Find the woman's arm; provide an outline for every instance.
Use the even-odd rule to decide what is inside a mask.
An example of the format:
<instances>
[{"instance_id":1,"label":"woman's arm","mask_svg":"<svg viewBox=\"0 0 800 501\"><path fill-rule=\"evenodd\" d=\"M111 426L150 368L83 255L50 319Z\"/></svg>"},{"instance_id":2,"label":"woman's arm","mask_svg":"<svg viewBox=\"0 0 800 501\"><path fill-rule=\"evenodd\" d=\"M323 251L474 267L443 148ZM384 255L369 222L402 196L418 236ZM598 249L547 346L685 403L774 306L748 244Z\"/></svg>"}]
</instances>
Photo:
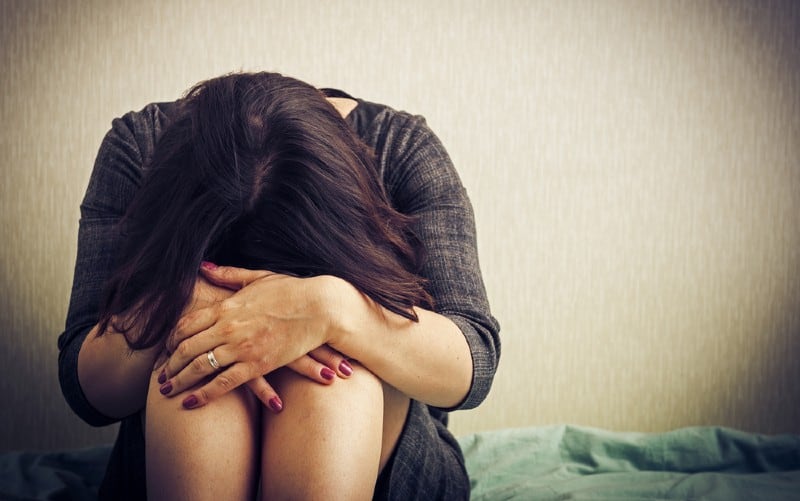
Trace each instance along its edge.
<instances>
[{"instance_id":1,"label":"woman's arm","mask_svg":"<svg viewBox=\"0 0 800 501\"><path fill-rule=\"evenodd\" d=\"M237 386L286 364L297 356L325 343L337 351L357 360L380 378L412 398L439 407L454 407L463 401L470 387L473 367L468 344L459 328L445 316L416 307L419 321L415 322L387 310L367 298L346 281L332 276L323 276L307 279L232 267L210 267L202 269L204 276L216 284L228 287L244 287L228 300L184 316L178 324L176 339L184 342L170 346L174 352L165 368L175 396L216 371L203 362L203 354L213 348L225 371L193 394L201 406Z\"/></svg>"},{"instance_id":2,"label":"woman's arm","mask_svg":"<svg viewBox=\"0 0 800 501\"><path fill-rule=\"evenodd\" d=\"M120 419L133 414L143 408L146 400L148 384L148 377L153 370L158 356L161 350L155 347L144 350L133 351L128 346L124 336L110 329L98 337L98 328L96 324L85 338L79 351L77 372L81 388L85 396L95 409L109 418Z\"/></svg>"},{"instance_id":3,"label":"woman's arm","mask_svg":"<svg viewBox=\"0 0 800 501\"><path fill-rule=\"evenodd\" d=\"M384 108L376 114L368 127L361 126L361 134L376 153L389 197L396 209L417 218L414 230L423 246L426 258L420 274L427 279L427 287L434 300L434 311L456 326L467 343L471 360L471 381L466 396L450 409L464 409L476 407L484 400L490 389L500 356L499 324L491 313L479 264L475 223L471 202L447 151L422 117ZM449 357L442 349L437 355L445 368ZM426 342L421 339L416 349L427 350ZM444 369L444 378L450 377Z\"/></svg>"},{"instance_id":4,"label":"woman's arm","mask_svg":"<svg viewBox=\"0 0 800 501\"><path fill-rule=\"evenodd\" d=\"M415 308L419 321L415 322L387 310L364 295L346 281L332 276L319 277L313 280L281 276L279 280L261 279L251 282L255 275L248 270L229 267L202 270L205 276L218 284L238 284L250 282L248 295L253 298L266 295L278 298L269 309L273 312L299 310L289 302L294 290L307 289L306 297L311 298L303 309L305 322L324 335L325 342L334 349L358 361L381 379L410 397L433 406L447 408L454 407L463 402L471 386L473 367L469 347L463 334L456 324L447 317L422 308Z\"/></svg>"},{"instance_id":5,"label":"woman's arm","mask_svg":"<svg viewBox=\"0 0 800 501\"><path fill-rule=\"evenodd\" d=\"M463 334L456 324L445 316L420 308L415 308L419 321L414 322L380 307L343 280L335 279L329 291L334 322L329 344L337 350L357 360L380 378L411 398L436 407L454 408L464 401L471 387L473 367L469 346Z\"/></svg>"},{"instance_id":6,"label":"woman's arm","mask_svg":"<svg viewBox=\"0 0 800 501\"><path fill-rule=\"evenodd\" d=\"M106 415L83 390L82 383L91 379L96 386L108 382L106 370L89 371L88 377L79 376L79 367L89 359L81 353L84 345L100 348L100 344L83 342L88 338L94 338L104 286L111 272L111 268L121 240L118 223L139 186L143 161L151 152L164 117L158 105L150 105L139 112L133 112L113 121L111 129L102 141L81 207L81 216L78 237L78 248L71 294L65 329L58 339L59 355L59 378L65 398L76 414L90 424L100 426L112 423L119 417ZM123 365L129 362L141 363L138 357L128 357L126 351L106 352L109 356L120 355L110 360ZM104 341L110 342L121 336L110 335Z\"/></svg>"}]
</instances>

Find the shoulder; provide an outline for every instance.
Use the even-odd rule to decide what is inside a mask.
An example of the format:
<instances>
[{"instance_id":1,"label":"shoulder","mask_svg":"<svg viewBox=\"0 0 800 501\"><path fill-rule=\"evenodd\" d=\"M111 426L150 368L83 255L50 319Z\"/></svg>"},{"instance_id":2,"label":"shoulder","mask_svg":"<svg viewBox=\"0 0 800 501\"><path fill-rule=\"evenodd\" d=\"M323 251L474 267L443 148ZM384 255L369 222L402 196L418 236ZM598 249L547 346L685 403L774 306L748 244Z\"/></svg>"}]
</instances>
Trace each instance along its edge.
<instances>
[{"instance_id":1,"label":"shoulder","mask_svg":"<svg viewBox=\"0 0 800 501\"><path fill-rule=\"evenodd\" d=\"M408 173L433 166L429 160L449 160L447 153L440 141L428 125L425 118L421 115L399 110L386 105L363 100L359 100L359 104L348 118L351 124L363 142L373 150L380 173L389 188L398 181L398 177Z\"/></svg>"},{"instance_id":2,"label":"shoulder","mask_svg":"<svg viewBox=\"0 0 800 501\"><path fill-rule=\"evenodd\" d=\"M437 136L430 128L422 115L401 111L386 105L360 100L358 105L348 118L362 140L374 151L378 173L393 204L401 212L414 213L430 208L431 204L467 205L466 196L459 176L446 149Z\"/></svg>"},{"instance_id":3,"label":"shoulder","mask_svg":"<svg viewBox=\"0 0 800 501\"><path fill-rule=\"evenodd\" d=\"M360 137L371 146L382 146L388 139L392 139L392 143L404 143L415 137L419 137L432 134L423 116L396 109L386 105L364 100L357 99L359 104L351 113L348 118Z\"/></svg>"},{"instance_id":4,"label":"shoulder","mask_svg":"<svg viewBox=\"0 0 800 501\"><path fill-rule=\"evenodd\" d=\"M107 133L106 142L111 141L133 154L141 161L146 161L151 155L160 136L169 123L176 110L176 102L149 103L138 111L131 111L113 120L111 130Z\"/></svg>"},{"instance_id":5,"label":"shoulder","mask_svg":"<svg viewBox=\"0 0 800 501\"><path fill-rule=\"evenodd\" d=\"M123 213L141 182L145 165L152 155L159 137L168 124L174 107L173 103L152 103L137 111L132 111L112 120L111 127L101 142L81 208L84 216L92 215L105 216Z\"/></svg>"}]
</instances>

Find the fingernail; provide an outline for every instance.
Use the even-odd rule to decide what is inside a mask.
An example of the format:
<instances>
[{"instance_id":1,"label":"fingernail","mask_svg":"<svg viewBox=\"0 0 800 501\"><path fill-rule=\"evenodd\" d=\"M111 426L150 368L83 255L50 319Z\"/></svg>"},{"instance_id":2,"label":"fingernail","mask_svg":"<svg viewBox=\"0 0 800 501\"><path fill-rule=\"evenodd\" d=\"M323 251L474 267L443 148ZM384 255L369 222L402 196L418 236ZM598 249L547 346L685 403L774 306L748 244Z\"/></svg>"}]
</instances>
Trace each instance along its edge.
<instances>
[{"instance_id":1,"label":"fingernail","mask_svg":"<svg viewBox=\"0 0 800 501\"><path fill-rule=\"evenodd\" d=\"M163 385L166 381L167 377L166 376L165 370L162 370L159 376L158 377L158 383Z\"/></svg>"},{"instance_id":2,"label":"fingernail","mask_svg":"<svg viewBox=\"0 0 800 501\"><path fill-rule=\"evenodd\" d=\"M281 411L283 407L283 405L279 397L275 396L268 401L270 407L273 411L277 413ZM189 397L192 398L194 397Z\"/></svg>"},{"instance_id":3,"label":"fingernail","mask_svg":"<svg viewBox=\"0 0 800 501\"><path fill-rule=\"evenodd\" d=\"M327 367L325 367L321 369L320 374L322 378L327 380L331 380L337 375L334 371Z\"/></svg>"},{"instance_id":4,"label":"fingernail","mask_svg":"<svg viewBox=\"0 0 800 501\"><path fill-rule=\"evenodd\" d=\"M353 369L351 365L345 360L344 360L340 363L339 368L340 372L344 374L345 376L349 376L353 374Z\"/></svg>"},{"instance_id":5,"label":"fingernail","mask_svg":"<svg viewBox=\"0 0 800 501\"><path fill-rule=\"evenodd\" d=\"M191 395L185 399L182 403L183 407L189 409L193 408L194 407L198 404L198 400L196 396L192 395Z\"/></svg>"},{"instance_id":6,"label":"fingernail","mask_svg":"<svg viewBox=\"0 0 800 501\"><path fill-rule=\"evenodd\" d=\"M218 267L215 263L207 261L202 261L201 264L201 268L203 268L207 270L214 270L218 268Z\"/></svg>"},{"instance_id":7,"label":"fingernail","mask_svg":"<svg viewBox=\"0 0 800 501\"><path fill-rule=\"evenodd\" d=\"M161 386L159 391L160 391L162 395L166 395L172 391L173 387L172 383L171 382L167 382Z\"/></svg>"}]
</instances>

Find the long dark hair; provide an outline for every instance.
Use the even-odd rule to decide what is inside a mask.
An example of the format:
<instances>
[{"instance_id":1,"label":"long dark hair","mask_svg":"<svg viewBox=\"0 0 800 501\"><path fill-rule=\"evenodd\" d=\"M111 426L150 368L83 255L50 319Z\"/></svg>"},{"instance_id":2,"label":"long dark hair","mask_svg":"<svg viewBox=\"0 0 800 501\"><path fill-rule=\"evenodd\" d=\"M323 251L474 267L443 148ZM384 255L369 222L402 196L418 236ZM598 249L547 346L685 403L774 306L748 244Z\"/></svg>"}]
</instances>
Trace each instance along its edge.
<instances>
[{"instance_id":1,"label":"long dark hair","mask_svg":"<svg viewBox=\"0 0 800 501\"><path fill-rule=\"evenodd\" d=\"M164 341L188 303L201 261L272 271L303 277L326 274L338 276L384 307L407 318L418 320L412 306L430 306L432 301L424 286L424 280L416 274L421 266L422 248L412 232L413 219L394 210L379 179L373 156L321 92L308 84L274 73L231 74L199 83L178 101L176 113L164 131L144 171L144 180L121 223L123 245L102 302L99 332L104 332L110 324L125 335L131 349L144 349ZM134 325L139 333L134 340L129 334Z\"/></svg>"}]
</instances>

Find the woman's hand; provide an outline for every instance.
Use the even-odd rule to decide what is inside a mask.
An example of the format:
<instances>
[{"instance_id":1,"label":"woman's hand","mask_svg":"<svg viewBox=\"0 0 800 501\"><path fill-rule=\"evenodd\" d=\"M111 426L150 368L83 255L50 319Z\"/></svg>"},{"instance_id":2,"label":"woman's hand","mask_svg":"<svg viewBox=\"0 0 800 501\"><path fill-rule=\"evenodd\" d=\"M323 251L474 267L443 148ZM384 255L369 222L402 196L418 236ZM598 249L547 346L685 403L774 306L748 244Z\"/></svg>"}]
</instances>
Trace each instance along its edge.
<instances>
[{"instance_id":1,"label":"woman's hand","mask_svg":"<svg viewBox=\"0 0 800 501\"><path fill-rule=\"evenodd\" d=\"M323 384L331 383L336 376L347 377L353 372L344 356L325 345L330 337L332 315L325 288L328 282L325 276L303 279L264 271L215 266L204 262L203 274L212 284L230 289L231 295L223 300L189 312L181 318L166 348L172 352L161 376L163 394L173 396L200 383L205 383L189 392L182 404L188 408L199 407L245 383L265 405L275 411L282 410L282 401L262 376L282 366L287 366L297 372ZM220 369L213 367L212 361L216 361Z\"/></svg>"}]
</instances>

